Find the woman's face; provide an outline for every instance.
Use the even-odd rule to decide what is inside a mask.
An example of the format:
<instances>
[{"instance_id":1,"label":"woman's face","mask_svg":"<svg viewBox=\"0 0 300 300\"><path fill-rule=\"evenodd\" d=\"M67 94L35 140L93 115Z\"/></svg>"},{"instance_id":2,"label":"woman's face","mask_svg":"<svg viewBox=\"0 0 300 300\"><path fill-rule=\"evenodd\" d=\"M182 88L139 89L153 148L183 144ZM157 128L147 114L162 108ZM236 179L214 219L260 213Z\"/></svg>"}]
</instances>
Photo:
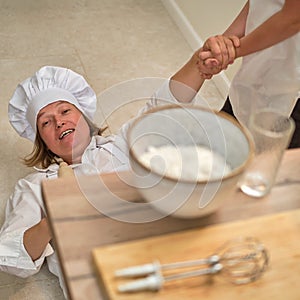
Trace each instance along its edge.
<instances>
[{"instance_id":1,"label":"woman's face","mask_svg":"<svg viewBox=\"0 0 300 300\"><path fill-rule=\"evenodd\" d=\"M89 127L81 112L73 105L64 101L58 101L48 105L42 109L40 111L37 117L37 128L42 139L50 150L69 164L81 162L81 156L91 140Z\"/></svg>"}]
</instances>

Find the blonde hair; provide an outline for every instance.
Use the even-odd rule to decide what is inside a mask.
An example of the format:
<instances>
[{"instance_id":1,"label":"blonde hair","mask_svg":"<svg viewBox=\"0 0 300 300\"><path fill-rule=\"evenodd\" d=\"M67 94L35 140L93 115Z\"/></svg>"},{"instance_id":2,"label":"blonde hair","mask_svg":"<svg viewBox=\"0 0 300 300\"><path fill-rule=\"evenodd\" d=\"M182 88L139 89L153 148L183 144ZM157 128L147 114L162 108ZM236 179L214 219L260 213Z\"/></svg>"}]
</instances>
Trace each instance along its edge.
<instances>
[{"instance_id":1,"label":"blonde hair","mask_svg":"<svg viewBox=\"0 0 300 300\"><path fill-rule=\"evenodd\" d=\"M42 139L37 129L36 139L35 140L32 152L28 155L23 158L23 162L26 166L31 167L38 166L42 168L47 168L53 163L59 163L59 157L54 153L50 150L48 148L44 141ZM84 117L87 122L90 129L90 135L91 137L95 135L102 135L102 134L107 128L108 127L103 128L99 128L86 117L84 115Z\"/></svg>"}]
</instances>

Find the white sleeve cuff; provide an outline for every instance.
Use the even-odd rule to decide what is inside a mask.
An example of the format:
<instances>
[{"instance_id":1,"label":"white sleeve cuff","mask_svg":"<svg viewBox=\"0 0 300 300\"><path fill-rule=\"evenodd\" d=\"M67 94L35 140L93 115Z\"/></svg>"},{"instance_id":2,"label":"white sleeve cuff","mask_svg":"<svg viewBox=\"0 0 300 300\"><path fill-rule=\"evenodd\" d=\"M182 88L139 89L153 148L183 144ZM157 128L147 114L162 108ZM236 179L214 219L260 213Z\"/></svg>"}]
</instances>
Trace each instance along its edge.
<instances>
[{"instance_id":1,"label":"white sleeve cuff","mask_svg":"<svg viewBox=\"0 0 300 300\"><path fill-rule=\"evenodd\" d=\"M45 258L53 253L54 251L50 244L48 244L40 257L36 261L32 261L31 257L26 250L23 243L23 236L26 229L22 228L21 230L17 230L5 234L0 237L0 265L8 267L12 267L20 269L34 270L38 270L41 266Z\"/></svg>"},{"instance_id":2,"label":"white sleeve cuff","mask_svg":"<svg viewBox=\"0 0 300 300\"><path fill-rule=\"evenodd\" d=\"M18 268L27 269L32 269L39 270L43 263L46 257L54 253L54 251L51 245L48 243L42 254L39 258L34 261L33 262L30 256L26 250L23 244L21 246L20 255L17 263L18 267Z\"/></svg>"}]
</instances>

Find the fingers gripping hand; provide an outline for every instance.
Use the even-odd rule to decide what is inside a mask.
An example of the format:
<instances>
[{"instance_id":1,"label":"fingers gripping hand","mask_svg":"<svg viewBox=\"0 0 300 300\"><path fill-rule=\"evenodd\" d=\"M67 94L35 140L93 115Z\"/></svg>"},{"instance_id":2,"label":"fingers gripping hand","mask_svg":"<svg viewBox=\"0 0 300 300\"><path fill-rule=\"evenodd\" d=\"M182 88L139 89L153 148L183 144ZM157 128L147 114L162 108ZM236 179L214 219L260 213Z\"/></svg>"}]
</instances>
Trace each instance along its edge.
<instances>
[{"instance_id":1,"label":"fingers gripping hand","mask_svg":"<svg viewBox=\"0 0 300 300\"><path fill-rule=\"evenodd\" d=\"M210 57L212 57L216 59L220 63L221 67L222 70L226 69L228 65L233 63L236 56L235 46L236 47L240 46L239 45L239 40L237 37L233 36L228 37L221 35L216 35L218 36L211 37L207 39L203 46L203 48L204 52L200 53L200 54L199 58L204 60ZM207 51L210 51L211 55L211 56L208 55Z\"/></svg>"},{"instance_id":2,"label":"fingers gripping hand","mask_svg":"<svg viewBox=\"0 0 300 300\"><path fill-rule=\"evenodd\" d=\"M212 76L213 75L218 74L221 70L222 72L221 66L218 61L214 58L208 58L204 60L203 61L199 60L199 72L202 76L202 77L206 79L210 79Z\"/></svg>"},{"instance_id":3,"label":"fingers gripping hand","mask_svg":"<svg viewBox=\"0 0 300 300\"><path fill-rule=\"evenodd\" d=\"M240 47L240 41L239 37L232 35L230 36L228 36L228 40L229 38L232 42L234 47L236 48ZM236 59L236 56L235 57Z\"/></svg>"},{"instance_id":4,"label":"fingers gripping hand","mask_svg":"<svg viewBox=\"0 0 300 300\"><path fill-rule=\"evenodd\" d=\"M221 65L218 61L217 59L213 58L212 54L208 51L202 52L202 48L197 54L197 68L199 73L202 78L206 79L210 79L213 75L218 74L222 69L221 70ZM201 55L204 59L200 58Z\"/></svg>"}]
</instances>

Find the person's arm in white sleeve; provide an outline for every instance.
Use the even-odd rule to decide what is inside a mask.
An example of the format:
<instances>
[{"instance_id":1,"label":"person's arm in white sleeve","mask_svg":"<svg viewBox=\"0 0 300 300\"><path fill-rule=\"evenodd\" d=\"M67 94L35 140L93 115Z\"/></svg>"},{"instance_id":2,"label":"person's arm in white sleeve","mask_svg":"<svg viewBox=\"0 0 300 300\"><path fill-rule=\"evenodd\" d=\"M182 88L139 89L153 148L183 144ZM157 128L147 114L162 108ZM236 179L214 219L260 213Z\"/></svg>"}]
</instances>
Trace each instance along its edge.
<instances>
[{"instance_id":1,"label":"person's arm in white sleeve","mask_svg":"<svg viewBox=\"0 0 300 300\"><path fill-rule=\"evenodd\" d=\"M40 222L25 231L24 234L23 240L24 246L29 255L33 261L34 261L41 257L47 245L50 241L52 237L50 232L49 227L47 220L47 218L42 218Z\"/></svg>"},{"instance_id":2,"label":"person's arm in white sleeve","mask_svg":"<svg viewBox=\"0 0 300 300\"><path fill-rule=\"evenodd\" d=\"M215 64L216 60L211 58L205 65L199 55L202 50L200 49L193 53L193 54L189 60L169 79L167 79L146 104L138 113L137 117L157 106L175 103L188 103L192 102L206 79L202 75L208 71L218 73L220 66ZM124 140L126 140L126 135L129 127L134 119L131 119L122 126L118 135Z\"/></svg>"},{"instance_id":3,"label":"person's arm in white sleeve","mask_svg":"<svg viewBox=\"0 0 300 300\"><path fill-rule=\"evenodd\" d=\"M204 82L207 78L203 77L203 76L208 70L213 73L218 73L220 68L215 59L208 59L206 63L200 58L200 54L202 49L195 51L189 60L168 80L164 83L158 91L152 96L151 101L148 102L146 107L139 112L142 113L150 109L159 105L165 104L176 103L188 103L192 102L202 86Z\"/></svg>"},{"instance_id":4,"label":"person's arm in white sleeve","mask_svg":"<svg viewBox=\"0 0 300 300\"><path fill-rule=\"evenodd\" d=\"M10 198L7 204L5 221L0 232L0 270L21 277L27 277L38 272L46 257L52 254L54 251L49 243L44 242L45 237L39 236L40 239L43 246L36 247L35 241L30 236L35 236L36 225L40 223L44 216L43 209L41 206L41 188L39 184L34 184L22 178L17 184L14 193ZM45 221L42 221L42 226L44 226ZM39 228L38 232L41 232Z\"/></svg>"},{"instance_id":5,"label":"person's arm in white sleeve","mask_svg":"<svg viewBox=\"0 0 300 300\"><path fill-rule=\"evenodd\" d=\"M205 80L201 75L202 75L203 70L200 69L205 67L199 57L200 50L196 51L183 67L181 68L171 77L169 87L172 94L175 99L179 102L183 103L187 103L191 102L199 91L203 84Z\"/></svg>"}]
</instances>

